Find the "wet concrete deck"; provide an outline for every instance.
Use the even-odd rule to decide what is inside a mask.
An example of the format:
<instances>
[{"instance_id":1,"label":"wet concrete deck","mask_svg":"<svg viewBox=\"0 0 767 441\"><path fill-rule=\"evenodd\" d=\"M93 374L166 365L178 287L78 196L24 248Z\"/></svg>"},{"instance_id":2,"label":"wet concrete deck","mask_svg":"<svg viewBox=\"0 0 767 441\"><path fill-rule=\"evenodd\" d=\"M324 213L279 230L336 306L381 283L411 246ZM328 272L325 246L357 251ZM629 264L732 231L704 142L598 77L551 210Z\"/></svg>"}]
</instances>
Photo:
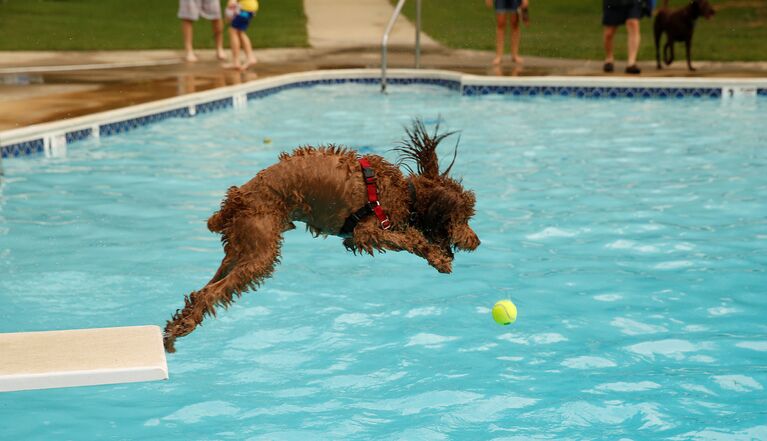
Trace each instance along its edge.
<instances>
[{"instance_id":1,"label":"wet concrete deck","mask_svg":"<svg viewBox=\"0 0 767 441\"><path fill-rule=\"evenodd\" d=\"M181 53L177 51L81 52L0 52L0 130L4 130L73 117L254 80L286 73L339 68L380 68L380 49L375 47L353 47L349 48L308 49L268 49L255 52L260 62L248 71L242 73L222 68L211 51L198 51L201 61L193 64L181 62ZM492 52L448 49L433 46L422 52L421 67L456 71L480 75L576 75L584 76L602 75L600 60L570 60L527 57L524 66L514 66L508 61L501 67L491 66ZM717 63L698 61L698 72L688 72L682 62L669 69L657 71L652 63L641 63L642 76L671 76L767 78L767 62L749 63ZM390 48L389 67L414 67L413 47L398 46ZM623 66L618 62L615 69L621 73Z\"/></svg>"}]
</instances>

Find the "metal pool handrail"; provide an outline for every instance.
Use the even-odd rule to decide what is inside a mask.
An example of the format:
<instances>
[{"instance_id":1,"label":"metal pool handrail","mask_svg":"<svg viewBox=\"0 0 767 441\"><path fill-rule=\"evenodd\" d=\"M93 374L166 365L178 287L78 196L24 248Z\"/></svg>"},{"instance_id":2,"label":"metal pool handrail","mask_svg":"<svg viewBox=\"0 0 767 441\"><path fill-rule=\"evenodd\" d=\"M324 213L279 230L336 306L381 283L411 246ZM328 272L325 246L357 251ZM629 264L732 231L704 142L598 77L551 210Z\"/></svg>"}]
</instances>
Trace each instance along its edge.
<instances>
[{"instance_id":1,"label":"metal pool handrail","mask_svg":"<svg viewBox=\"0 0 767 441\"><path fill-rule=\"evenodd\" d=\"M389 35L396 21L400 14L406 0L399 0L385 30L382 40L381 69L381 92L386 93L386 84L387 56ZM415 68L420 68L420 40L421 18L421 0L416 0L416 23L415 46Z\"/></svg>"}]
</instances>

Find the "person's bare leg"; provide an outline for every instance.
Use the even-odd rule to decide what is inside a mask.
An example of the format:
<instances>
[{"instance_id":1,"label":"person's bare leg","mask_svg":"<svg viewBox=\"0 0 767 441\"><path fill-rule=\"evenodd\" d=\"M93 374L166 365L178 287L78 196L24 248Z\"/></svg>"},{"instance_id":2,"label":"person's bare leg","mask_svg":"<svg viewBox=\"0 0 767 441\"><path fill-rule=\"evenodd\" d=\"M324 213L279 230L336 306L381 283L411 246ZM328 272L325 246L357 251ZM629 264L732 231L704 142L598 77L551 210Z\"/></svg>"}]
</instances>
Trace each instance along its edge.
<instances>
[{"instance_id":1,"label":"person's bare leg","mask_svg":"<svg viewBox=\"0 0 767 441\"><path fill-rule=\"evenodd\" d=\"M512 61L516 63L523 63L523 58L519 56L519 49L521 33L520 28L520 18L518 13L510 13L511 37L511 47Z\"/></svg>"},{"instance_id":2,"label":"person's bare leg","mask_svg":"<svg viewBox=\"0 0 767 441\"><path fill-rule=\"evenodd\" d=\"M605 53L605 63L614 63L614 47L613 43L615 34L618 28L614 26L605 26L603 32L603 41Z\"/></svg>"},{"instance_id":3,"label":"person's bare leg","mask_svg":"<svg viewBox=\"0 0 767 441\"><path fill-rule=\"evenodd\" d=\"M199 60L194 53L193 46L193 26L194 22L190 20L182 19L182 31L184 43L185 52L186 54L184 59L188 62L195 62Z\"/></svg>"},{"instance_id":4,"label":"person's bare leg","mask_svg":"<svg viewBox=\"0 0 767 441\"><path fill-rule=\"evenodd\" d=\"M226 65L226 67L237 69L241 69L240 56L240 43L239 32L237 29L230 27L229 32L230 43L232 54L232 59L230 64Z\"/></svg>"},{"instance_id":5,"label":"person's bare leg","mask_svg":"<svg viewBox=\"0 0 767 441\"><path fill-rule=\"evenodd\" d=\"M626 24L628 39L628 58L627 62L628 66L632 66L636 64L638 52L640 44L640 26L639 19L627 19Z\"/></svg>"},{"instance_id":6,"label":"person's bare leg","mask_svg":"<svg viewBox=\"0 0 767 441\"><path fill-rule=\"evenodd\" d=\"M219 60L226 60L226 53L224 49L223 42L223 23L222 19L216 19L211 21L214 35L214 39L216 48L216 55Z\"/></svg>"},{"instance_id":7,"label":"person's bare leg","mask_svg":"<svg viewBox=\"0 0 767 441\"><path fill-rule=\"evenodd\" d=\"M246 61L242 68L244 70L251 66L256 64L257 60L253 52L251 41L249 37L246 32L240 32L241 42L246 57Z\"/></svg>"},{"instance_id":8,"label":"person's bare leg","mask_svg":"<svg viewBox=\"0 0 767 441\"><path fill-rule=\"evenodd\" d=\"M505 31L507 15L509 15L505 13L496 13L496 55L493 61L493 65L499 65L501 62L503 56L505 44Z\"/></svg>"}]
</instances>

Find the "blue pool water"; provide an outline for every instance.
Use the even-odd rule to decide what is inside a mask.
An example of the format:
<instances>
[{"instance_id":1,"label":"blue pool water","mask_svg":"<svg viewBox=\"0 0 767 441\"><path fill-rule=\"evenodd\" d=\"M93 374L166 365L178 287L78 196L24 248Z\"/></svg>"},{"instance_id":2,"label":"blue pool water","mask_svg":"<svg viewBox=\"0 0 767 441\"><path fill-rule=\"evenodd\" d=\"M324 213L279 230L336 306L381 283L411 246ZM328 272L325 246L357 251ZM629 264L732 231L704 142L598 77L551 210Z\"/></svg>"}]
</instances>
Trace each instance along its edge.
<instances>
[{"instance_id":1,"label":"blue pool water","mask_svg":"<svg viewBox=\"0 0 767 441\"><path fill-rule=\"evenodd\" d=\"M171 120L122 135L70 145L67 158L7 160L0 204L0 332L154 324L162 325L183 302L183 296L208 281L223 256L218 237L206 231L205 220L218 206L227 186L242 184L285 151L304 144L338 143L395 160L391 151L414 115L462 132L454 173L477 195L477 214L472 224L483 243L475 253L457 255L452 276L439 274L418 257L402 253L360 257L346 253L338 238L314 239L300 228L286 234L282 261L272 279L177 343L178 352L168 357L170 381L0 394L0 439L15 440L192 440L442 440L613 439L732 440L767 439L767 131L767 100L587 100L560 98L464 97L437 87L394 86L386 97L373 86L322 87L287 91L249 104L248 109ZM493 323L489 311L495 301L509 297L519 306L519 321L506 328ZM443 145L442 158L449 159L454 140Z\"/></svg>"}]
</instances>

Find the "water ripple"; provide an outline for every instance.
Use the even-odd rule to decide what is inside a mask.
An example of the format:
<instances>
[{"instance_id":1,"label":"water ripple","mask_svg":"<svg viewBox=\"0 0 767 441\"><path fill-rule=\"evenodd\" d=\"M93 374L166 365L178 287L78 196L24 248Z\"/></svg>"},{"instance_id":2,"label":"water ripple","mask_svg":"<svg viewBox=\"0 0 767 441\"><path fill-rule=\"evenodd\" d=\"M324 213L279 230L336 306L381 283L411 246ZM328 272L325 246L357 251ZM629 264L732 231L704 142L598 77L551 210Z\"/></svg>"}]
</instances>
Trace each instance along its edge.
<instances>
[{"instance_id":1,"label":"water ripple","mask_svg":"<svg viewBox=\"0 0 767 441\"><path fill-rule=\"evenodd\" d=\"M612 367L617 367L616 363L608 359L600 357L590 356L580 356L566 359L560 364L566 367L573 369L594 369Z\"/></svg>"},{"instance_id":2,"label":"water ripple","mask_svg":"<svg viewBox=\"0 0 767 441\"><path fill-rule=\"evenodd\" d=\"M719 386L724 389L739 392L748 392L758 390L763 390L763 386L751 377L743 375L718 375L712 377Z\"/></svg>"}]
</instances>

